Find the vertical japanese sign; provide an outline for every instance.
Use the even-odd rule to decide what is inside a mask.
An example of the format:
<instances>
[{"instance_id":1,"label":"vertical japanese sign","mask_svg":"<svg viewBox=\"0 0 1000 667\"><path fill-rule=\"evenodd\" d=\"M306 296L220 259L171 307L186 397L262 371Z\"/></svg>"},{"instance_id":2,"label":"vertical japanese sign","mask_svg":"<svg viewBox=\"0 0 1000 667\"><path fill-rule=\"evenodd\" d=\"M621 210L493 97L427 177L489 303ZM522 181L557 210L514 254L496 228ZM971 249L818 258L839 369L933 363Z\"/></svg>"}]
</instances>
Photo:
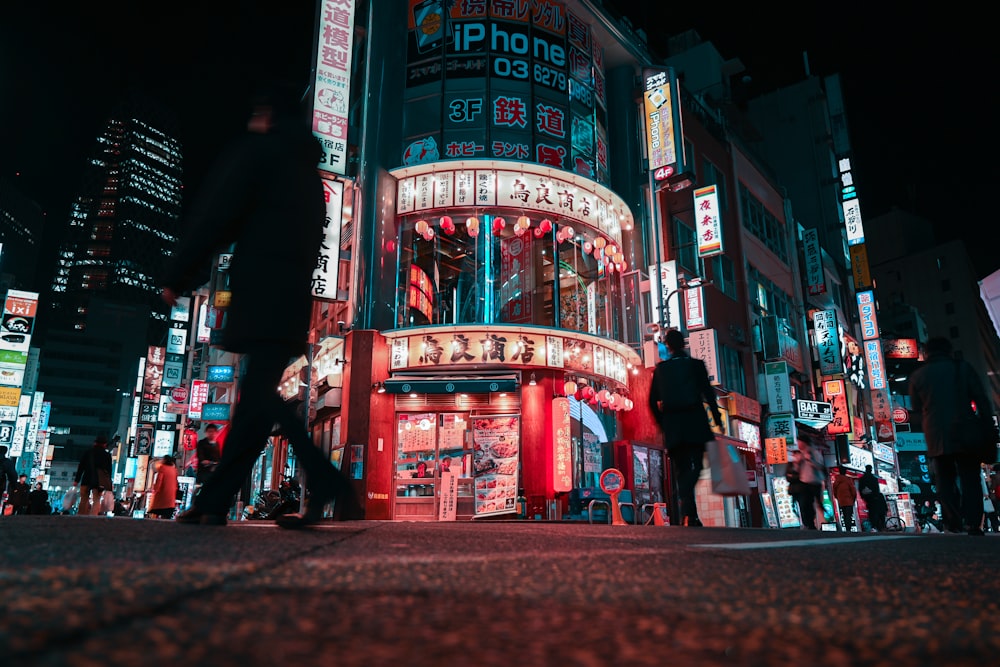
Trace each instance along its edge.
<instances>
[{"instance_id":1,"label":"vertical japanese sign","mask_svg":"<svg viewBox=\"0 0 1000 667\"><path fill-rule=\"evenodd\" d=\"M865 358L867 362L871 390L886 389L887 383L880 339L864 341Z\"/></svg>"},{"instance_id":2,"label":"vertical japanese sign","mask_svg":"<svg viewBox=\"0 0 1000 667\"><path fill-rule=\"evenodd\" d=\"M721 221L716 185L694 189L694 210L698 251L698 256L703 258L723 253Z\"/></svg>"},{"instance_id":3,"label":"vertical japanese sign","mask_svg":"<svg viewBox=\"0 0 1000 667\"><path fill-rule=\"evenodd\" d=\"M679 105L675 73L671 67L664 70L648 70L644 72L644 112L648 161L651 172L666 167L668 177L679 171L680 155L679 143L680 139L679 123L676 116Z\"/></svg>"},{"instance_id":4,"label":"vertical japanese sign","mask_svg":"<svg viewBox=\"0 0 1000 667\"><path fill-rule=\"evenodd\" d=\"M840 345L837 335L837 323L835 310L814 311L813 316L814 333L820 366L821 375L832 375L842 372L842 361L840 353Z\"/></svg>"},{"instance_id":5,"label":"vertical japanese sign","mask_svg":"<svg viewBox=\"0 0 1000 667\"><path fill-rule=\"evenodd\" d=\"M805 270L808 293L813 296L823 294L827 291L823 267L821 249L818 237L818 232L814 227L803 231L803 249L805 264Z\"/></svg>"},{"instance_id":6,"label":"vertical japanese sign","mask_svg":"<svg viewBox=\"0 0 1000 667\"><path fill-rule=\"evenodd\" d=\"M320 170L346 176L347 157L348 119L352 60L355 0L320 0L315 56L316 60L312 117L312 128L323 149L323 155L318 166Z\"/></svg>"},{"instance_id":7,"label":"vertical japanese sign","mask_svg":"<svg viewBox=\"0 0 1000 667\"><path fill-rule=\"evenodd\" d=\"M848 247L850 256L853 280L856 292L872 287L872 282L865 244L859 244Z\"/></svg>"},{"instance_id":8,"label":"vertical japanese sign","mask_svg":"<svg viewBox=\"0 0 1000 667\"><path fill-rule=\"evenodd\" d=\"M341 232L343 220L344 185L341 181L322 179L325 204L324 234L312 280L312 295L316 298L336 300L338 290Z\"/></svg>"},{"instance_id":9,"label":"vertical japanese sign","mask_svg":"<svg viewBox=\"0 0 1000 667\"><path fill-rule=\"evenodd\" d=\"M848 246L863 244L865 240L859 202L856 187L853 182L853 176L850 159L845 157L838 160L838 169L840 173L842 206L847 234Z\"/></svg>"},{"instance_id":10,"label":"vertical japanese sign","mask_svg":"<svg viewBox=\"0 0 1000 667\"><path fill-rule=\"evenodd\" d=\"M149 402L158 402L162 384L162 377L165 360L166 351L164 347L149 346L147 356L145 362L145 368L142 391L143 395L143 400Z\"/></svg>"},{"instance_id":11,"label":"vertical japanese sign","mask_svg":"<svg viewBox=\"0 0 1000 667\"><path fill-rule=\"evenodd\" d=\"M571 423L569 399L565 397L557 397L552 400L553 436L553 488L555 492L567 492L572 489L573 476L572 457Z\"/></svg>"},{"instance_id":12,"label":"vertical japanese sign","mask_svg":"<svg viewBox=\"0 0 1000 667\"><path fill-rule=\"evenodd\" d=\"M882 389L873 389L871 395L877 441L890 443L895 441L895 430L892 418L892 407L889 390L884 388ZM892 462L891 458L888 462Z\"/></svg>"},{"instance_id":13,"label":"vertical japanese sign","mask_svg":"<svg viewBox=\"0 0 1000 667\"><path fill-rule=\"evenodd\" d=\"M824 400L832 404L833 420L827 425L827 433L833 435L851 433L851 422L849 412L845 382L839 379L823 381L823 390Z\"/></svg>"},{"instance_id":14,"label":"vertical japanese sign","mask_svg":"<svg viewBox=\"0 0 1000 667\"><path fill-rule=\"evenodd\" d=\"M783 413L792 413L793 410L787 362L783 361L765 363L765 376L769 410L772 414Z\"/></svg>"},{"instance_id":15,"label":"vertical japanese sign","mask_svg":"<svg viewBox=\"0 0 1000 667\"><path fill-rule=\"evenodd\" d=\"M459 474L454 471L449 470L441 472L438 517L438 521L455 521L457 517L458 481Z\"/></svg>"},{"instance_id":16,"label":"vertical japanese sign","mask_svg":"<svg viewBox=\"0 0 1000 667\"><path fill-rule=\"evenodd\" d=\"M690 333L688 341L691 358L701 359L705 363L711 384L716 385L722 384L719 375L717 334L716 329L705 329Z\"/></svg>"},{"instance_id":17,"label":"vertical japanese sign","mask_svg":"<svg viewBox=\"0 0 1000 667\"><path fill-rule=\"evenodd\" d=\"M879 329L877 319L874 295L872 290L856 293L862 336L862 340L871 340L879 337Z\"/></svg>"},{"instance_id":18,"label":"vertical japanese sign","mask_svg":"<svg viewBox=\"0 0 1000 667\"><path fill-rule=\"evenodd\" d=\"M653 265L648 268L651 279L650 293L652 309L652 320L667 328L675 326L679 323L678 313L679 307L677 295L679 284L675 259L660 263L659 267Z\"/></svg>"},{"instance_id":19,"label":"vertical japanese sign","mask_svg":"<svg viewBox=\"0 0 1000 667\"><path fill-rule=\"evenodd\" d=\"M704 309L703 292L703 288L699 286L685 290L685 311L686 325L689 330L701 328L706 325Z\"/></svg>"},{"instance_id":20,"label":"vertical japanese sign","mask_svg":"<svg viewBox=\"0 0 1000 667\"><path fill-rule=\"evenodd\" d=\"M209 385L206 381L195 379L192 380L188 406L188 418L197 420L201 420L202 410L202 405L208 401L209 395Z\"/></svg>"}]
</instances>

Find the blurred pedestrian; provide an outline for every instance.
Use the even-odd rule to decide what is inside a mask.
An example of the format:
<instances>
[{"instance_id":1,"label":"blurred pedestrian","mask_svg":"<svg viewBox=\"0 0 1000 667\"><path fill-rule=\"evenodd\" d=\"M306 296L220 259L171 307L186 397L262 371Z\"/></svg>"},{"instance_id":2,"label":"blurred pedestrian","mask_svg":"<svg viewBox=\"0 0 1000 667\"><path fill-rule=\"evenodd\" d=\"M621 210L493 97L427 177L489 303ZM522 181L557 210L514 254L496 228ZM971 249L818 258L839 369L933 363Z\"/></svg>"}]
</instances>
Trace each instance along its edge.
<instances>
[{"instance_id":1,"label":"blurred pedestrian","mask_svg":"<svg viewBox=\"0 0 1000 667\"><path fill-rule=\"evenodd\" d=\"M216 468L221 458L221 450L219 442L217 441L218 429L217 425L209 423L205 427L205 433L203 438L197 442L196 453L198 461L198 465L196 475L196 485L202 485Z\"/></svg>"},{"instance_id":2,"label":"blurred pedestrian","mask_svg":"<svg viewBox=\"0 0 1000 667\"><path fill-rule=\"evenodd\" d=\"M840 468L832 487L832 491L840 510L845 531L850 532L854 529L854 521L855 505L858 494L853 479L847 475L844 469Z\"/></svg>"},{"instance_id":3,"label":"blurred pedestrian","mask_svg":"<svg viewBox=\"0 0 1000 667\"><path fill-rule=\"evenodd\" d=\"M199 196L162 283L164 302L175 305L177 295L205 283L211 256L236 244L228 272L231 298L221 344L226 350L244 355L246 370L241 379L238 402L218 467L204 482L190 509L176 517L183 524L224 525L234 499L268 440L275 422L279 424L304 471L309 495L306 513L280 516L279 526L298 529L321 521L326 503L335 498L342 517L356 512L357 503L348 480L315 445L296 412L275 391L290 360L306 352L312 304L312 274L320 252L326 218L324 187L316 169L323 152L310 130L301 102L301 92L279 84L257 97L248 125L248 133L226 152L212 171L205 191Z\"/></svg>"},{"instance_id":4,"label":"blurred pedestrian","mask_svg":"<svg viewBox=\"0 0 1000 667\"><path fill-rule=\"evenodd\" d=\"M984 512L983 530L991 532L1000 532L1000 520L998 520L998 509L1000 509L1000 505L995 494L995 486L992 482L992 468L984 462L981 466L981 483L983 496Z\"/></svg>"},{"instance_id":5,"label":"blurred pedestrian","mask_svg":"<svg viewBox=\"0 0 1000 667\"><path fill-rule=\"evenodd\" d=\"M817 510L822 517L822 494L826 478L826 468L821 451L808 439L800 437L797 442L797 449L793 452L791 461L786 470L786 478L789 482L789 492L798 505L801 523L804 529L813 530L817 529Z\"/></svg>"},{"instance_id":6,"label":"blurred pedestrian","mask_svg":"<svg viewBox=\"0 0 1000 667\"><path fill-rule=\"evenodd\" d=\"M974 403L979 411L989 410L989 399L975 370L968 362L953 357L951 341L943 337L932 337L925 343L926 361L910 376L909 393L913 412L919 415L927 446L928 455L933 461L938 497L942 507L945 530L955 533L965 531L970 535L981 535L984 505L981 490L979 457L975 452L963 451L953 436L962 413L971 411L970 401Z\"/></svg>"},{"instance_id":7,"label":"blurred pedestrian","mask_svg":"<svg viewBox=\"0 0 1000 667\"><path fill-rule=\"evenodd\" d=\"M683 526L703 526L698 514L695 496L695 487L702 471L707 442L715 437L709 423L704 404L707 403L717 426L723 425L714 389L711 385L705 363L686 354L684 336L679 330L670 329L665 338L669 358L656 364L649 395L649 408L663 431L664 444L673 468L678 490L677 503Z\"/></svg>"},{"instance_id":8,"label":"blurred pedestrian","mask_svg":"<svg viewBox=\"0 0 1000 667\"><path fill-rule=\"evenodd\" d=\"M49 499L49 494L43 487L42 482L37 482L34 489L29 492L28 501L27 513L34 515L48 515L52 514L52 508Z\"/></svg>"},{"instance_id":9,"label":"blurred pedestrian","mask_svg":"<svg viewBox=\"0 0 1000 667\"><path fill-rule=\"evenodd\" d=\"M111 475L112 459L107 449L108 439L104 434L96 436L93 446L88 448L81 457L74 479L74 484L79 485L80 497L80 502L78 510L79 515L99 514L101 510L102 491L112 491Z\"/></svg>"},{"instance_id":10,"label":"blurred pedestrian","mask_svg":"<svg viewBox=\"0 0 1000 667\"><path fill-rule=\"evenodd\" d=\"M873 474L872 465L867 464L863 475L858 482L858 490L867 510L870 529L874 531L884 530L888 506L884 495L881 491L879 479Z\"/></svg>"},{"instance_id":11,"label":"blurred pedestrian","mask_svg":"<svg viewBox=\"0 0 1000 667\"><path fill-rule=\"evenodd\" d=\"M177 470L173 456L165 454L157 464L149 513L160 518L169 519L173 517L176 507L178 487Z\"/></svg>"},{"instance_id":12,"label":"blurred pedestrian","mask_svg":"<svg viewBox=\"0 0 1000 667\"><path fill-rule=\"evenodd\" d=\"M67 515L72 514L79 499L80 495L78 487L74 484L73 484L68 487L63 496L61 505L62 507L62 514Z\"/></svg>"},{"instance_id":13,"label":"blurred pedestrian","mask_svg":"<svg viewBox=\"0 0 1000 667\"><path fill-rule=\"evenodd\" d=\"M17 481L18 477L14 461L7 457L8 446L0 446L0 509L5 515L12 511L12 506L7 503L9 492Z\"/></svg>"},{"instance_id":14,"label":"blurred pedestrian","mask_svg":"<svg viewBox=\"0 0 1000 667\"><path fill-rule=\"evenodd\" d=\"M29 497L31 490L30 486L27 481L27 475L21 474L13 484L9 487L8 494L8 501L12 508L11 513L15 515L22 515L28 513L29 501Z\"/></svg>"}]
</instances>

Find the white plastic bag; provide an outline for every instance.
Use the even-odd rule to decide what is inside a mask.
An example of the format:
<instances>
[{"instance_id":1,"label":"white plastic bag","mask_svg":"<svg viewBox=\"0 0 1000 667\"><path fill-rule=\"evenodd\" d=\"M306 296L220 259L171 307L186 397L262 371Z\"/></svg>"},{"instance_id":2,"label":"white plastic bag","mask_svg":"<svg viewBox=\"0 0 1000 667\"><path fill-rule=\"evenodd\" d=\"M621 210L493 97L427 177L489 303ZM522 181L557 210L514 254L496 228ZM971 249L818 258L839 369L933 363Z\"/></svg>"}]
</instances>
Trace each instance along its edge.
<instances>
[{"instance_id":1,"label":"white plastic bag","mask_svg":"<svg viewBox=\"0 0 1000 667\"><path fill-rule=\"evenodd\" d=\"M113 491L109 490L102 491L100 502L100 514L113 514L115 507L115 497Z\"/></svg>"},{"instance_id":2,"label":"white plastic bag","mask_svg":"<svg viewBox=\"0 0 1000 667\"><path fill-rule=\"evenodd\" d=\"M69 513L74 509L79 498L79 488L75 485L69 487L65 493L62 500L62 511L65 513Z\"/></svg>"}]
</instances>

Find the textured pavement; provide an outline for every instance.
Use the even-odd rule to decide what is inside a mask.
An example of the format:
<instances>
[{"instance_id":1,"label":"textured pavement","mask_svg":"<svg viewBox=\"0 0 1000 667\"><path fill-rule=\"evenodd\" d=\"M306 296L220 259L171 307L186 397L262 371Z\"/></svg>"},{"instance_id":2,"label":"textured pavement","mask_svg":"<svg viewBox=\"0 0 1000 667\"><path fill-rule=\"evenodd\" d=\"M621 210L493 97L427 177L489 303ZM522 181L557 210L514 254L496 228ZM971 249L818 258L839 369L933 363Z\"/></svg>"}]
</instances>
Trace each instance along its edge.
<instances>
[{"instance_id":1,"label":"textured pavement","mask_svg":"<svg viewBox=\"0 0 1000 667\"><path fill-rule=\"evenodd\" d=\"M0 518L0 665L95 666L406 665L534 666L665 665L995 665L1000 654L1000 536L866 535L767 530L555 524L530 522L426 523L348 522L300 532L284 531L268 523L247 522L220 528L121 518L24 516Z\"/></svg>"}]
</instances>

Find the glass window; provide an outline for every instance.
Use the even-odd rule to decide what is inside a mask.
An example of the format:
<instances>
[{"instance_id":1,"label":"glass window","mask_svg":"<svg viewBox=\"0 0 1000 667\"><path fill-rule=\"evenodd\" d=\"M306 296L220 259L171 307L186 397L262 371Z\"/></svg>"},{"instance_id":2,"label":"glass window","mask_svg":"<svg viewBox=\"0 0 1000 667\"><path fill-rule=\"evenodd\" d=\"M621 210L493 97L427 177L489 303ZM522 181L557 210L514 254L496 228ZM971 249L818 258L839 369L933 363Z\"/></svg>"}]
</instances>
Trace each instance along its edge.
<instances>
[{"instance_id":1,"label":"glass window","mask_svg":"<svg viewBox=\"0 0 1000 667\"><path fill-rule=\"evenodd\" d=\"M677 261L679 266L685 269L692 275L698 275L697 252L697 246L695 232L678 218L674 218L675 238L676 242L675 247Z\"/></svg>"},{"instance_id":2,"label":"glass window","mask_svg":"<svg viewBox=\"0 0 1000 667\"><path fill-rule=\"evenodd\" d=\"M726 295L735 300L737 298L735 274L735 268L731 259L724 254L711 257L712 275L714 286Z\"/></svg>"},{"instance_id":3,"label":"glass window","mask_svg":"<svg viewBox=\"0 0 1000 667\"><path fill-rule=\"evenodd\" d=\"M721 357L723 368L722 380L724 386L728 389L741 394L746 394L746 384L744 372L739 352L732 348L725 345L720 345Z\"/></svg>"},{"instance_id":4,"label":"glass window","mask_svg":"<svg viewBox=\"0 0 1000 667\"><path fill-rule=\"evenodd\" d=\"M619 339L622 329L620 272L628 270L620 244L589 230L575 232L559 241L559 227L548 219L523 217L529 227L520 233L515 232L517 218L477 217L475 226L468 225L465 218L419 218L415 216L401 220L399 235L398 286L396 293L396 324L398 328L464 323L530 324L563 328Z\"/></svg>"}]
</instances>

